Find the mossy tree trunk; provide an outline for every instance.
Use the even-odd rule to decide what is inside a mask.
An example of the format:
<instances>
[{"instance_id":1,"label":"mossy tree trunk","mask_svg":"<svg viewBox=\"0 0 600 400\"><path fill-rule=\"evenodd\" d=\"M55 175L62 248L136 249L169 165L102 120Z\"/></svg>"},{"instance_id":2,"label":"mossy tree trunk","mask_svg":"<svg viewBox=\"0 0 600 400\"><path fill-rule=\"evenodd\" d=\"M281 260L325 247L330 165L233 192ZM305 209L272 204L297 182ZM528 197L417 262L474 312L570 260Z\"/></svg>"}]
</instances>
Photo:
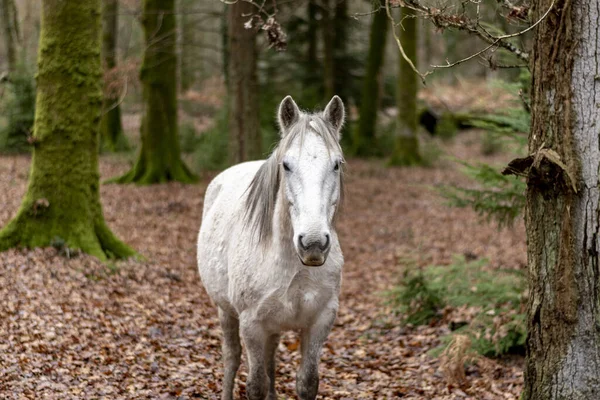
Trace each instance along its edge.
<instances>
[{"instance_id":1,"label":"mossy tree trunk","mask_svg":"<svg viewBox=\"0 0 600 400\"><path fill-rule=\"evenodd\" d=\"M382 67L384 59L386 38L388 29L388 21L386 13L384 9L380 9L374 15L370 30L369 48L366 73L363 80L362 98L360 103L358 127L353 133L352 153L358 156L368 156L373 155L377 148L376 137L376 131L377 115L380 103L380 94L381 82L383 78Z\"/></svg>"},{"instance_id":2,"label":"mossy tree trunk","mask_svg":"<svg viewBox=\"0 0 600 400\"><path fill-rule=\"evenodd\" d=\"M196 181L196 177L191 173L182 160L178 135L177 102L177 72L175 0L144 0L142 23L144 28L145 41L146 45L140 74L143 90L144 112L141 125L141 150L133 169L123 176L112 181L120 183L152 184L173 181L188 183Z\"/></svg>"},{"instance_id":3,"label":"mossy tree trunk","mask_svg":"<svg viewBox=\"0 0 600 400\"><path fill-rule=\"evenodd\" d=\"M180 46L181 52L180 63L180 87L182 92L186 92L192 87L196 80L197 73L200 68L201 64L197 62L198 58L196 47L198 42L196 36L196 24L194 14L190 14L192 6L196 0L180 0L179 3L180 22L181 37Z\"/></svg>"},{"instance_id":4,"label":"mossy tree trunk","mask_svg":"<svg viewBox=\"0 0 600 400\"><path fill-rule=\"evenodd\" d=\"M7 57L8 67L8 72L14 72L16 69L18 61L17 48L19 33L17 11L14 0L0 0L0 8L2 28L3 32L5 49Z\"/></svg>"},{"instance_id":5,"label":"mossy tree trunk","mask_svg":"<svg viewBox=\"0 0 600 400\"><path fill-rule=\"evenodd\" d=\"M113 152L129 150L128 142L124 134L121 121L120 96L116 91L111 89L111 82L106 81L106 79L114 79L109 72L117 67L117 46L118 24L118 0L103 0L102 19L102 54L103 66L105 73L105 85L102 116L100 124L101 149Z\"/></svg>"},{"instance_id":6,"label":"mossy tree trunk","mask_svg":"<svg viewBox=\"0 0 600 400\"><path fill-rule=\"evenodd\" d=\"M0 250L18 246L30 247L47 246L55 239L60 239L70 248L78 248L101 259L135 255L134 251L118 240L106 225L103 217L99 193L98 148L98 126L102 104L100 48L100 0L82 0L76 1L42 0L42 27L39 46L36 114L34 130L35 144L27 192L16 216L0 233Z\"/></svg>"},{"instance_id":7,"label":"mossy tree trunk","mask_svg":"<svg viewBox=\"0 0 600 400\"><path fill-rule=\"evenodd\" d=\"M390 165L406 166L419 164L421 160L419 149L417 132L418 132L417 100L418 86L418 76L403 57L399 55L398 73L396 94L397 114L395 146L390 159ZM417 21L412 11L406 8L401 8L401 23L398 27L400 40L408 58L417 64Z\"/></svg>"},{"instance_id":8,"label":"mossy tree trunk","mask_svg":"<svg viewBox=\"0 0 600 400\"><path fill-rule=\"evenodd\" d=\"M228 88L229 110L229 150L230 162L234 164L245 161L260 158L262 154L261 138L259 128L259 108L257 68L256 32L252 29L245 29L244 24L250 15L255 12L255 7L250 3L240 1L228 6L228 49L229 59L228 63L229 73Z\"/></svg>"},{"instance_id":9,"label":"mossy tree trunk","mask_svg":"<svg viewBox=\"0 0 600 400\"><path fill-rule=\"evenodd\" d=\"M600 117L597 106L600 89L597 73L600 63L597 38L600 34L599 13L596 0L557 0L553 10L536 28L532 58L532 121L529 144L531 166L528 171L525 221L527 234L529 279L528 330L524 400L568 399L573 400L596 400L600 398L600 269L599 264L600 212L600 147L598 136ZM534 0L532 21L538 21L553 2L549 0Z\"/></svg>"}]
</instances>

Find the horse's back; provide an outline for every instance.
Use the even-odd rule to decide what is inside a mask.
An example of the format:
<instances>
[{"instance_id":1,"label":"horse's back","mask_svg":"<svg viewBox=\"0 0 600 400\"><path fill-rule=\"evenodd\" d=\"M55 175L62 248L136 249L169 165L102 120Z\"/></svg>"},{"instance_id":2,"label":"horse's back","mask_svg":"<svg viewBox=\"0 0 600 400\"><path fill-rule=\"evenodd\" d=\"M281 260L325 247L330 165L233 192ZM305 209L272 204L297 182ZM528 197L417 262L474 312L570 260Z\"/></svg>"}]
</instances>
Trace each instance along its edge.
<instances>
[{"instance_id":1,"label":"horse's back","mask_svg":"<svg viewBox=\"0 0 600 400\"><path fill-rule=\"evenodd\" d=\"M227 252L233 232L238 228L244 217L243 204L247 189L259 168L265 162L261 160L238 164L229 168L222 172L213 179L207 188L205 195L203 215L198 241L198 267L202 281L209 295L216 304L223 308L227 308L229 301L227 297L229 282L228 277Z\"/></svg>"}]
</instances>

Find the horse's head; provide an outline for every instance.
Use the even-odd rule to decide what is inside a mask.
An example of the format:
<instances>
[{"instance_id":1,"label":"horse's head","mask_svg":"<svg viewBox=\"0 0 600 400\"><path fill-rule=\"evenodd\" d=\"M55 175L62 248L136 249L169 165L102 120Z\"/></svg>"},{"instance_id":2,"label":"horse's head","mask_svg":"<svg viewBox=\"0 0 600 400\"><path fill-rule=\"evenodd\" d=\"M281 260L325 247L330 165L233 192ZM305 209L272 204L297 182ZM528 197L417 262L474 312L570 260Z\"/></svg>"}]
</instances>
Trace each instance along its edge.
<instances>
[{"instance_id":1,"label":"horse's head","mask_svg":"<svg viewBox=\"0 0 600 400\"><path fill-rule=\"evenodd\" d=\"M344 104L338 96L334 96L322 113L304 114L289 95L282 102L279 108L278 117L282 138L280 145L279 165L282 191L288 210L293 233L293 241L294 247L302 263L308 266L320 266L325 263L331 246L332 223L342 195L342 171L343 155L339 144L340 132L345 117Z\"/></svg>"}]
</instances>

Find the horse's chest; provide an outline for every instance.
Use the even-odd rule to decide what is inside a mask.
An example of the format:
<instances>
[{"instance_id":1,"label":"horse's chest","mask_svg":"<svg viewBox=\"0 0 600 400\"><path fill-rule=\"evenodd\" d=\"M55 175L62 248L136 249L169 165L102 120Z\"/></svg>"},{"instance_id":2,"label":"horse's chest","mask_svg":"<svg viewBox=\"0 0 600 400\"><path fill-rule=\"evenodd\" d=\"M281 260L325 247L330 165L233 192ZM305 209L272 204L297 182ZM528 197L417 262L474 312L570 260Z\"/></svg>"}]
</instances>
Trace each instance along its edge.
<instances>
[{"instance_id":1,"label":"horse's chest","mask_svg":"<svg viewBox=\"0 0 600 400\"><path fill-rule=\"evenodd\" d=\"M278 325L279 329L298 329L310 325L316 316L322 311L333 294L326 285L311 278L306 274L298 274L288 286L272 294L258 311L260 315L269 315L276 318L270 318L274 325Z\"/></svg>"}]
</instances>

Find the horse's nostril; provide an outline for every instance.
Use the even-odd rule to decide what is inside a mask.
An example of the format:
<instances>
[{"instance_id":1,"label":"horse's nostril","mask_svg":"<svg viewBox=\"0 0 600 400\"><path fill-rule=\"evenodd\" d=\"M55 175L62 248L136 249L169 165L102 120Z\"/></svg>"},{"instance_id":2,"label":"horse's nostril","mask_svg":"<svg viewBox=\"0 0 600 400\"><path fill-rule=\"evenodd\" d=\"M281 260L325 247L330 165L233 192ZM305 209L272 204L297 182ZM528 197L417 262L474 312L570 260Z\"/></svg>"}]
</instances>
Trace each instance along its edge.
<instances>
[{"instance_id":1,"label":"horse's nostril","mask_svg":"<svg viewBox=\"0 0 600 400\"><path fill-rule=\"evenodd\" d=\"M307 248L304 244L303 241L304 235L299 235L298 240L299 247L304 250L308 249Z\"/></svg>"},{"instance_id":2,"label":"horse's nostril","mask_svg":"<svg viewBox=\"0 0 600 400\"><path fill-rule=\"evenodd\" d=\"M327 232L325 235L326 240L325 245L321 247L322 250L326 250L329 247L330 243L330 236Z\"/></svg>"}]
</instances>

